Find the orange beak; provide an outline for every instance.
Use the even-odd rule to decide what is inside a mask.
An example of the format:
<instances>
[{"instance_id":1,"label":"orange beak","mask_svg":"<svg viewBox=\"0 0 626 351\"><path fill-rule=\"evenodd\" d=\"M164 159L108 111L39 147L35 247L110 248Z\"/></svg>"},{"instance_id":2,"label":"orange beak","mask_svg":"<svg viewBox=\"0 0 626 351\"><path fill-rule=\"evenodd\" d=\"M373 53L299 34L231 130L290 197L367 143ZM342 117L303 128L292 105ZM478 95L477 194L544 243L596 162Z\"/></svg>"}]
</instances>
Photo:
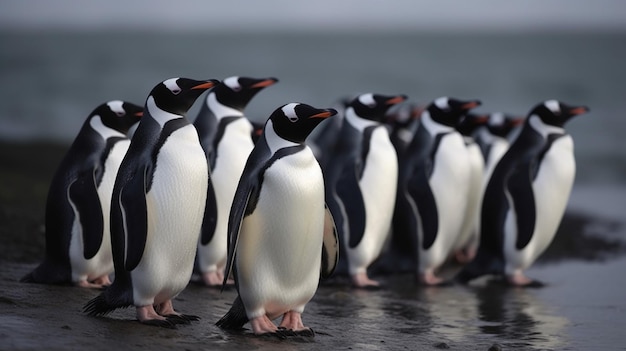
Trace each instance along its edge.
<instances>
[{"instance_id":1,"label":"orange beak","mask_svg":"<svg viewBox=\"0 0 626 351\"><path fill-rule=\"evenodd\" d=\"M334 113L331 111L325 111L311 116L308 118L327 118L332 116L336 113Z\"/></svg>"},{"instance_id":2,"label":"orange beak","mask_svg":"<svg viewBox=\"0 0 626 351\"><path fill-rule=\"evenodd\" d=\"M480 106L480 102L474 101L470 102L469 102L461 106L463 110L469 110L476 107Z\"/></svg>"},{"instance_id":3,"label":"orange beak","mask_svg":"<svg viewBox=\"0 0 626 351\"><path fill-rule=\"evenodd\" d=\"M273 79L267 79L250 86L253 88L261 88L265 87L270 86L276 83L277 81Z\"/></svg>"},{"instance_id":4,"label":"orange beak","mask_svg":"<svg viewBox=\"0 0 626 351\"><path fill-rule=\"evenodd\" d=\"M213 87L214 85L215 87L215 83L209 81L195 86L190 89L208 89Z\"/></svg>"},{"instance_id":5,"label":"orange beak","mask_svg":"<svg viewBox=\"0 0 626 351\"><path fill-rule=\"evenodd\" d=\"M393 98L392 98L386 101L385 104L390 105L394 105L404 101L406 98L403 96L398 96Z\"/></svg>"},{"instance_id":6,"label":"orange beak","mask_svg":"<svg viewBox=\"0 0 626 351\"><path fill-rule=\"evenodd\" d=\"M583 106L584 107L579 107L571 109L569 112L573 115L578 115L583 114L589 111L589 109L588 108Z\"/></svg>"},{"instance_id":7,"label":"orange beak","mask_svg":"<svg viewBox=\"0 0 626 351\"><path fill-rule=\"evenodd\" d=\"M142 117L143 115L143 111L139 111L141 112L137 112L133 115L137 117Z\"/></svg>"}]
</instances>

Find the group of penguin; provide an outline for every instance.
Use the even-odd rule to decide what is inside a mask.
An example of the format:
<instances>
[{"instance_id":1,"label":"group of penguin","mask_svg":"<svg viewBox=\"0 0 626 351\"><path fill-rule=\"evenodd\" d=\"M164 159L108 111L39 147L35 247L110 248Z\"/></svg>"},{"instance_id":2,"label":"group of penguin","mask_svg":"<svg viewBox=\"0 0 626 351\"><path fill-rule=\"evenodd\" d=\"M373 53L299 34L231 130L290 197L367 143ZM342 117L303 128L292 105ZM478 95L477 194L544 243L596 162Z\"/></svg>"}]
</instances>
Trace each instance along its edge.
<instances>
[{"instance_id":1,"label":"group of penguin","mask_svg":"<svg viewBox=\"0 0 626 351\"><path fill-rule=\"evenodd\" d=\"M572 107L552 99L536 105L526 118L470 113L480 102L441 97L423 107L406 104L406 95L361 94L335 108L318 108L302 103L288 103L275 109L263 125L253 124L243 111L255 94L279 81L275 78L231 77L220 81L171 78L158 83L149 94L143 107L117 99L98 106L87 118L52 179L46 205L46 254L42 263L21 281L54 284L72 284L104 290L83 307L87 315L104 315L118 308L135 306L138 321L167 328L196 321L199 317L174 311L172 300L187 286L195 270L205 285L223 287L234 284L238 295L229 311L216 324L223 329L239 329L249 322L254 334L314 336L313 330L303 325L301 314L321 282L335 273L348 274L354 287L377 287L380 283L368 277L368 267L383 254L409 257L422 284L441 285L448 282L437 276L437 270L451 256L459 257L466 264L454 280L466 283L487 273L502 276L513 286L538 284L522 274L551 242L564 211L573 182L575 170L572 139L562 127L571 117L588 111L586 107ZM205 91L209 91L193 123L187 117L187 112ZM509 135L523 121L523 126L512 143ZM282 316L279 326L272 321Z\"/></svg>"}]
</instances>

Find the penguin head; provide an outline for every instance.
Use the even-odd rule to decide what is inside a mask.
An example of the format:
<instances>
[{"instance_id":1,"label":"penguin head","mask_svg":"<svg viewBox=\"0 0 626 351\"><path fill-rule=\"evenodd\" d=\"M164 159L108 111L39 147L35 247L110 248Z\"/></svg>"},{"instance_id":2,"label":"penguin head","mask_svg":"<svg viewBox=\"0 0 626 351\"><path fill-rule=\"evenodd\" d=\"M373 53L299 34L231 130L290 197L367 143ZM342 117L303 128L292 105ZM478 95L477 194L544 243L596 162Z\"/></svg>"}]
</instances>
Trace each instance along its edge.
<instances>
[{"instance_id":1,"label":"penguin head","mask_svg":"<svg viewBox=\"0 0 626 351\"><path fill-rule=\"evenodd\" d=\"M297 143L303 143L308 136L318 124L327 118L338 114L335 109L329 108L319 109L303 103L288 103L276 109L269 118L272 122L273 127L277 135L286 140Z\"/></svg>"},{"instance_id":2,"label":"penguin head","mask_svg":"<svg viewBox=\"0 0 626 351\"><path fill-rule=\"evenodd\" d=\"M197 80L185 78L170 78L156 85L152 90L150 94L154 99L156 105L164 111L179 115L185 115L199 96L206 90L220 83L220 81L215 79L203 80Z\"/></svg>"},{"instance_id":3,"label":"penguin head","mask_svg":"<svg viewBox=\"0 0 626 351\"><path fill-rule=\"evenodd\" d=\"M389 113L385 115L385 123L393 128L391 129L400 128L405 128L409 126L412 122L417 120L421 117L421 113L424 111L424 106L413 103L406 103L404 104L395 105L399 107L389 111Z\"/></svg>"},{"instance_id":4,"label":"penguin head","mask_svg":"<svg viewBox=\"0 0 626 351\"><path fill-rule=\"evenodd\" d=\"M556 100L548 100L539 104L532 109L529 115L536 115L546 124L561 127L574 116L588 112L589 108L585 106L570 106Z\"/></svg>"},{"instance_id":5,"label":"penguin head","mask_svg":"<svg viewBox=\"0 0 626 351\"><path fill-rule=\"evenodd\" d=\"M480 100L472 100L466 101L448 97L440 97L428 105L427 109L431 117L435 122L452 127L456 126L467 112L472 109L481 105Z\"/></svg>"},{"instance_id":6,"label":"penguin head","mask_svg":"<svg viewBox=\"0 0 626 351\"><path fill-rule=\"evenodd\" d=\"M378 122L384 122L386 112L393 106L406 100L407 99L407 95L399 95L391 96L369 93L359 95L352 100L348 106L348 107L353 109L356 115L362 118Z\"/></svg>"},{"instance_id":7,"label":"penguin head","mask_svg":"<svg viewBox=\"0 0 626 351\"><path fill-rule=\"evenodd\" d=\"M272 77L268 78L256 78L234 76L226 78L222 82L222 84L218 85L211 90L215 94L216 98L221 104L238 110L243 111L252 98L259 92L265 88L278 82L278 79Z\"/></svg>"},{"instance_id":8,"label":"penguin head","mask_svg":"<svg viewBox=\"0 0 626 351\"><path fill-rule=\"evenodd\" d=\"M112 100L98 106L91 114L90 117L99 116L103 124L108 127L118 131L122 133L127 134L130 128L136 123L138 123L143 113L143 107L127 102L119 100Z\"/></svg>"},{"instance_id":9,"label":"penguin head","mask_svg":"<svg viewBox=\"0 0 626 351\"><path fill-rule=\"evenodd\" d=\"M489 115L489 120L487 126L491 134L502 137L507 137L510 132L517 127L523 124L525 118L523 117L511 115L500 112L494 112Z\"/></svg>"},{"instance_id":10,"label":"penguin head","mask_svg":"<svg viewBox=\"0 0 626 351\"><path fill-rule=\"evenodd\" d=\"M462 135L469 136L478 128L487 124L489 120L489 114L466 113L459 122L456 126L457 131L459 131Z\"/></svg>"}]
</instances>

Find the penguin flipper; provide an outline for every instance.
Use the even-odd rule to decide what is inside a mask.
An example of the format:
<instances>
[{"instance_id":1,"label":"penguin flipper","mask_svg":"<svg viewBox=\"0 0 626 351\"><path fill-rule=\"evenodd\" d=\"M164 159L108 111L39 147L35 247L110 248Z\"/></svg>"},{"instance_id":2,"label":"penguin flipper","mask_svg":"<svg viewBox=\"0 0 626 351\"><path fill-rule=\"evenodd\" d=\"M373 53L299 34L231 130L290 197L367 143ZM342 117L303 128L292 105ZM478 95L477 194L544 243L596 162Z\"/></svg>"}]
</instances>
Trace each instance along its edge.
<instances>
[{"instance_id":1,"label":"penguin flipper","mask_svg":"<svg viewBox=\"0 0 626 351\"><path fill-rule=\"evenodd\" d=\"M348 221L349 239L349 247L352 248L356 247L361 241L363 237L365 228L365 205L358 182L357 176L353 169L353 165L349 165L344 171L338 181L336 187L337 194L343 203L346 214L346 218L343 219Z\"/></svg>"},{"instance_id":2,"label":"penguin flipper","mask_svg":"<svg viewBox=\"0 0 626 351\"><path fill-rule=\"evenodd\" d=\"M144 166L139 169L129 180L123 187L120 192L120 202L122 214L123 227L125 232L126 242L126 254L125 269L130 272L138 265L142 257L147 237L147 223L146 182L147 167Z\"/></svg>"},{"instance_id":3,"label":"penguin flipper","mask_svg":"<svg viewBox=\"0 0 626 351\"><path fill-rule=\"evenodd\" d=\"M231 209L228 225L228 243L227 262L224 273L224 278L222 287L222 291L226 287L228 279L234 266L234 261L238 243L239 236L243 221L247 213L247 208L249 204L250 200L253 195L254 189L252 188L243 194L238 187Z\"/></svg>"},{"instance_id":4,"label":"penguin flipper","mask_svg":"<svg viewBox=\"0 0 626 351\"><path fill-rule=\"evenodd\" d=\"M408 191L411 197L415 202L419 215L419 222L421 223L422 235L422 240L421 245L423 249L427 249L431 247L436 238L438 229L438 211L433 193L430 187L426 172L417 172L414 176L414 181L410 182L408 187Z\"/></svg>"},{"instance_id":5,"label":"penguin flipper","mask_svg":"<svg viewBox=\"0 0 626 351\"><path fill-rule=\"evenodd\" d=\"M324 234L323 232L322 260L321 263L321 279L328 279L334 272L339 259L339 246L337 229L335 225L333 217L327 205L325 205Z\"/></svg>"},{"instance_id":6,"label":"penguin flipper","mask_svg":"<svg viewBox=\"0 0 626 351\"><path fill-rule=\"evenodd\" d=\"M523 249L529 243L532 238L535 227L536 217L536 211L534 195L532 185L530 164L525 164L512 174L506 185L513 201L513 207L516 214L517 233L516 248Z\"/></svg>"},{"instance_id":7,"label":"penguin flipper","mask_svg":"<svg viewBox=\"0 0 626 351\"><path fill-rule=\"evenodd\" d=\"M201 245L207 245L212 239L215 233L217 221L217 202L215 193L214 188L212 182L212 178L209 171L209 178L205 208L201 231L201 235L200 239Z\"/></svg>"},{"instance_id":8,"label":"penguin flipper","mask_svg":"<svg viewBox=\"0 0 626 351\"><path fill-rule=\"evenodd\" d=\"M101 205L95 181L95 168L83 173L69 186L69 197L72 203L76 208L82 228L83 246L83 254L85 259L90 259L96 255L100 248L103 238L104 222Z\"/></svg>"}]
</instances>

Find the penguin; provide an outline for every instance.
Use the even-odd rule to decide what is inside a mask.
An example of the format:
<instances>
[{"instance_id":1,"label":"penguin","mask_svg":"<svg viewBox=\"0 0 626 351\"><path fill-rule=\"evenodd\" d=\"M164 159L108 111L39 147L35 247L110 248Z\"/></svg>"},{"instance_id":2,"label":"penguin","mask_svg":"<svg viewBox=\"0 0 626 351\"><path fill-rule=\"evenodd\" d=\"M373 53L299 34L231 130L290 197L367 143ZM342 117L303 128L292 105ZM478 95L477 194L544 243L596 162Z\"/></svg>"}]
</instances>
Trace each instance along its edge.
<instances>
[{"instance_id":1,"label":"penguin","mask_svg":"<svg viewBox=\"0 0 626 351\"><path fill-rule=\"evenodd\" d=\"M116 280L107 289L86 304L82 310L92 316L105 315L118 308L136 306L136 318L143 324L169 327L199 319L195 316L178 314L172 306L172 300L187 286L192 273L199 234L203 216L209 179L207 162L195 128L186 117L187 111L204 91L218 84L218 80L196 80L185 78L170 78L156 85L147 98L142 119L133 135L129 148L118 171L113 190L111 204L111 241Z\"/></svg>"},{"instance_id":2,"label":"penguin","mask_svg":"<svg viewBox=\"0 0 626 351\"><path fill-rule=\"evenodd\" d=\"M313 151L323 171L326 169L336 144L338 141L338 137L344 120L345 110L352 99L351 97L345 96L336 101L332 106L337 111L337 115L330 119L328 119L321 123L320 126L315 129L307 140L307 144Z\"/></svg>"},{"instance_id":3,"label":"penguin","mask_svg":"<svg viewBox=\"0 0 626 351\"><path fill-rule=\"evenodd\" d=\"M488 114L488 121L486 125L479 127L475 133L475 137L476 143L480 146L485 162L484 183L485 186L496 164L508 149L513 133L524 121L524 117L515 116L498 112Z\"/></svg>"},{"instance_id":4,"label":"penguin","mask_svg":"<svg viewBox=\"0 0 626 351\"><path fill-rule=\"evenodd\" d=\"M381 283L369 278L367 269L380 255L391 228L396 192L398 172L398 164L397 155L389 137L389 133L383 123L385 114L389 108L406 100L406 95L391 96L367 93L355 97L346 109L343 125L324 174L326 183L326 200L338 227L342 257L340 270L349 272L353 287L362 288L377 288Z\"/></svg>"},{"instance_id":5,"label":"penguin","mask_svg":"<svg viewBox=\"0 0 626 351\"><path fill-rule=\"evenodd\" d=\"M439 285L448 283L436 275L436 271L446 260L461 230L466 209L469 190L470 167L468 153L462 136L455 128L463 116L471 109L481 105L479 100L464 101L448 97L440 97L431 102L422 114L419 127L400 164L397 202L394 223L394 235L414 237L408 241L417 246L412 248L417 257L413 259L416 263L420 283L427 285Z\"/></svg>"},{"instance_id":6,"label":"penguin","mask_svg":"<svg viewBox=\"0 0 626 351\"><path fill-rule=\"evenodd\" d=\"M399 159L403 153L411 141L416 130L419 124L419 119L424 109L424 106L413 103L403 104L392 113L391 110L385 117L385 123L390 131L390 139L395 148Z\"/></svg>"},{"instance_id":7,"label":"penguin","mask_svg":"<svg viewBox=\"0 0 626 351\"><path fill-rule=\"evenodd\" d=\"M547 100L532 108L519 134L508 150L495 167L485 190L481 213L481 237L477 256L456 277L459 282L466 283L483 275L491 274L503 277L506 283L515 286L541 286L544 284L524 276L524 271L536 260L552 241L565 210L575 176L575 160L573 152L573 140L564 128L564 124L574 116L589 112L586 106L573 107L556 100Z\"/></svg>"},{"instance_id":8,"label":"penguin","mask_svg":"<svg viewBox=\"0 0 626 351\"><path fill-rule=\"evenodd\" d=\"M249 321L255 335L269 334L281 337L291 335L314 336L313 330L303 325L301 316L306 304L316 292L320 279L329 277L333 272L338 259L338 239L333 219L324 202L324 181L321 169L310 147L305 144L306 137L321 121L337 114L335 109L320 109L301 103L288 103L275 110L266 122L263 133L249 157L235 193L228 225L228 257L224 286L229 273L233 273L238 295L231 308L215 325L225 329L239 329ZM272 320L281 316L282 320L278 329Z\"/></svg>"},{"instance_id":9,"label":"penguin","mask_svg":"<svg viewBox=\"0 0 626 351\"><path fill-rule=\"evenodd\" d=\"M113 271L109 226L109 214L112 188L117 171L129 145L130 141L127 135L129 128L138 122L143 113L143 108L128 102L117 100L112 100L98 106L90 113L57 169L50 185L47 198L45 222L46 234L46 254L42 263L34 270L22 278L21 282L31 282L49 284L72 284L88 288L99 288L111 284L109 276Z\"/></svg>"},{"instance_id":10,"label":"penguin","mask_svg":"<svg viewBox=\"0 0 626 351\"><path fill-rule=\"evenodd\" d=\"M198 244L197 257L198 267L205 285L214 287L221 286L227 253L227 222L235 191L246 161L253 147L253 126L244 113L244 109L252 98L263 89L279 81L275 78L265 78L261 79L233 76L223 80L222 84L216 86L210 90L194 122L201 144L206 156L211 175L211 186L208 193L203 224Z\"/></svg>"},{"instance_id":11,"label":"penguin","mask_svg":"<svg viewBox=\"0 0 626 351\"><path fill-rule=\"evenodd\" d=\"M478 244L478 217L483 191L483 183L485 163L480 147L472 136L476 130L487 123L489 119L488 115L484 114L467 113L460 121L456 128L462 136L468 153L469 167L469 187L467 201L467 205L461 230L452 250L455 259L458 263L465 264L472 260L476 252Z\"/></svg>"}]
</instances>

